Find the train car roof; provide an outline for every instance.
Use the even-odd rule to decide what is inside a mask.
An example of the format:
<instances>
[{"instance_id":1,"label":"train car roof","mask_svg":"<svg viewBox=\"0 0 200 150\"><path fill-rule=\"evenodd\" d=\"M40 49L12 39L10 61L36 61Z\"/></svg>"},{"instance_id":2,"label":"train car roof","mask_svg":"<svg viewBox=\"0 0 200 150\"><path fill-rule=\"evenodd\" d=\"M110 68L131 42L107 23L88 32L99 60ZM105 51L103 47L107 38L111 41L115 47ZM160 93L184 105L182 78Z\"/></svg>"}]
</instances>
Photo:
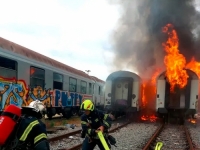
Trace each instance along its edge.
<instances>
[{"instance_id":1,"label":"train car roof","mask_svg":"<svg viewBox=\"0 0 200 150\"><path fill-rule=\"evenodd\" d=\"M74 68L60 62L48 57L38 53L34 51L24 47L15 43L5 39L1 37L0 38L0 47L1 47L5 50L11 51L12 52L26 57L30 59L36 60L37 61L42 62L51 66L56 67L61 69L78 75L89 79L94 80L94 78L99 82L105 82L95 77L91 78L93 77L90 76L84 72L80 70Z\"/></svg>"},{"instance_id":2,"label":"train car roof","mask_svg":"<svg viewBox=\"0 0 200 150\"><path fill-rule=\"evenodd\" d=\"M98 82L104 83L106 82L102 80L97 78L98 77L90 76L92 79L97 81Z\"/></svg>"},{"instance_id":3,"label":"train car roof","mask_svg":"<svg viewBox=\"0 0 200 150\"><path fill-rule=\"evenodd\" d=\"M141 80L140 76L139 76L135 73L134 72L119 70L121 71L116 71L112 73L107 77L106 81L110 80L114 80L115 78L122 77L131 77L138 80Z\"/></svg>"},{"instance_id":4,"label":"train car roof","mask_svg":"<svg viewBox=\"0 0 200 150\"><path fill-rule=\"evenodd\" d=\"M189 69L185 69L188 75L193 79L198 79L199 81L199 78L197 74L193 71ZM166 71L166 70L162 72L157 76L157 79L162 79L166 78L166 74L165 76Z\"/></svg>"}]
</instances>

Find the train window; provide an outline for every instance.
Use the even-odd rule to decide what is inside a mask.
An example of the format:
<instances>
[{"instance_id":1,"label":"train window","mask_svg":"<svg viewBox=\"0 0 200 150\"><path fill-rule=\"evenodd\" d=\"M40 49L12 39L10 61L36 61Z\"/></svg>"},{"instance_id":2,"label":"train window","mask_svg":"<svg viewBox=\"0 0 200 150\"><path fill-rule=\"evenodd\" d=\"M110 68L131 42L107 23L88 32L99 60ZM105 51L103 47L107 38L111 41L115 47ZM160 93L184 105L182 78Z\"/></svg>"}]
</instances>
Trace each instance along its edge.
<instances>
[{"instance_id":1,"label":"train window","mask_svg":"<svg viewBox=\"0 0 200 150\"><path fill-rule=\"evenodd\" d=\"M132 94L132 99L135 99L136 97L136 95L134 94Z\"/></svg>"},{"instance_id":2,"label":"train window","mask_svg":"<svg viewBox=\"0 0 200 150\"><path fill-rule=\"evenodd\" d=\"M127 89L128 88L128 84L125 84L125 88Z\"/></svg>"},{"instance_id":3,"label":"train window","mask_svg":"<svg viewBox=\"0 0 200 150\"><path fill-rule=\"evenodd\" d=\"M17 62L13 60L5 58L0 56L0 76L6 78L13 78L17 79Z\"/></svg>"},{"instance_id":4,"label":"train window","mask_svg":"<svg viewBox=\"0 0 200 150\"><path fill-rule=\"evenodd\" d=\"M63 90L63 75L57 73L53 73L53 89Z\"/></svg>"},{"instance_id":5,"label":"train window","mask_svg":"<svg viewBox=\"0 0 200 150\"><path fill-rule=\"evenodd\" d=\"M92 83L89 83L89 94L92 94Z\"/></svg>"},{"instance_id":6,"label":"train window","mask_svg":"<svg viewBox=\"0 0 200 150\"><path fill-rule=\"evenodd\" d=\"M108 93L108 97L111 97L111 93Z\"/></svg>"},{"instance_id":7,"label":"train window","mask_svg":"<svg viewBox=\"0 0 200 150\"><path fill-rule=\"evenodd\" d=\"M80 90L82 94L86 94L87 84L85 81L81 81L81 90Z\"/></svg>"},{"instance_id":8,"label":"train window","mask_svg":"<svg viewBox=\"0 0 200 150\"><path fill-rule=\"evenodd\" d=\"M72 92L76 92L77 90L76 91L77 83L77 79L73 78L70 77L69 80L69 91Z\"/></svg>"},{"instance_id":9,"label":"train window","mask_svg":"<svg viewBox=\"0 0 200 150\"><path fill-rule=\"evenodd\" d=\"M43 89L45 85L45 71L46 70L35 67L31 66L30 69L30 86L32 87L37 86L41 86Z\"/></svg>"},{"instance_id":10,"label":"train window","mask_svg":"<svg viewBox=\"0 0 200 150\"><path fill-rule=\"evenodd\" d=\"M101 87L99 85L99 95L101 95Z\"/></svg>"},{"instance_id":11,"label":"train window","mask_svg":"<svg viewBox=\"0 0 200 150\"><path fill-rule=\"evenodd\" d=\"M117 84L117 87L120 88L121 88L121 84Z\"/></svg>"}]
</instances>

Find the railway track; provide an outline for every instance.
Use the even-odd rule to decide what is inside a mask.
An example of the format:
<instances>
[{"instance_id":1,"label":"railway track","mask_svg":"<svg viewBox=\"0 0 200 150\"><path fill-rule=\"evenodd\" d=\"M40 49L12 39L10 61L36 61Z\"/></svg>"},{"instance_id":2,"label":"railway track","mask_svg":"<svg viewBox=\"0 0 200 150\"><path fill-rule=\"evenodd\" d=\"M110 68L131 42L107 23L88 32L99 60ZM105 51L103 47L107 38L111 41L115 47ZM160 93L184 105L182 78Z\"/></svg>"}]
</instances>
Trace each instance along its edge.
<instances>
[{"instance_id":1,"label":"railway track","mask_svg":"<svg viewBox=\"0 0 200 150\"><path fill-rule=\"evenodd\" d=\"M81 130L80 128L79 130L78 130L64 134L59 135L55 137L48 138L48 141L51 142L57 141L61 139L66 138L73 135L80 134ZM123 122L127 122L125 121L126 119L124 116L120 118L113 121L113 125L115 122L115 124L120 123L121 124ZM48 129L49 134L50 133L54 133L52 132L57 131L56 130L55 128L53 131L50 131L53 129ZM58 130L62 130L64 129L57 128L57 130Z\"/></svg>"},{"instance_id":2,"label":"railway track","mask_svg":"<svg viewBox=\"0 0 200 150\"><path fill-rule=\"evenodd\" d=\"M77 137L81 135L80 134L81 130L76 130L78 131L71 132L66 134L60 135L56 137L54 137L47 139L50 141L48 142L53 142L58 141L63 139L68 138L71 136ZM70 148L59 148L59 150L78 150L82 147L82 143L78 144ZM109 133L115 132L115 131L119 130L119 129L124 127L128 125L130 122L127 122L114 128L110 130L109 129Z\"/></svg>"},{"instance_id":3,"label":"railway track","mask_svg":"<svg viewBox=\"0 0 200 150\"><path fill-rule=\"evenodd\" d=\"M144 150L155 150L155 148L158 143L158 142L162 142L158 144L161 144L162 146L161 150L195 150L195 148L191 140L191 138L189 134L188 130L183 124L182 126L178 125L166 125L162 124L156 131L147 143L143 149Z\"/></svg>"}]
</instances>

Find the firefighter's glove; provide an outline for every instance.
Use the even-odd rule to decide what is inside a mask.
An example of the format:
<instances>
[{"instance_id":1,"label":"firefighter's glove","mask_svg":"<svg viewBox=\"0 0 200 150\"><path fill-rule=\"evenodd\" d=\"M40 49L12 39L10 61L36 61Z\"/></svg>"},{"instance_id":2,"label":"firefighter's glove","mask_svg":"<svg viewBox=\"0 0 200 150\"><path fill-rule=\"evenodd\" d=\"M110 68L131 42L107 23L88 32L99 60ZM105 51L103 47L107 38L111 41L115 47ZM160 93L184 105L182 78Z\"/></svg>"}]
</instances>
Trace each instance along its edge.
<instances>
[{"instance_id":1,"label":"firefighter's glove","mask_svg":"<svg viewBox=\"0 0 200 150\"><path fill-rule=\"evenodd\" d=\"M91 131L90 135L92 136L96 136L96 130L95 129L91 129Z\"/></svg>"},{"instance_id":2,"label":"firefighter's glove","mask_svg":"<svg viewBox=\"0 0 200 150\"><path fill-rule=\"evenodd\" d=\"M101 131L103 134L104 130L104 126L100 126L96 131L96 132Z\"/></svg>"}]
</instances>

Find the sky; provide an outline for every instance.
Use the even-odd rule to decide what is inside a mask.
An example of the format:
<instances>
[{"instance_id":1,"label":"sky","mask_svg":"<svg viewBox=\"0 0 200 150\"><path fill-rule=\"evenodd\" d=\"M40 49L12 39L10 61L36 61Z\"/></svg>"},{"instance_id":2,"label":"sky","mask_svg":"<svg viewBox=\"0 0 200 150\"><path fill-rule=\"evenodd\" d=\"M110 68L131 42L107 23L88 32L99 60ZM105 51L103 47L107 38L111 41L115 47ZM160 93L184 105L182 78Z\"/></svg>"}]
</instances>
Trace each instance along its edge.
<instances>
[{"instance_id":1,"label":"sky","mask_svg":"<svg viewBox=\"0 0 200 150\"><path fill-rule=\"evenodd\" d=\"M83 71L87 70L91 70L90 75L95 76L105 81L107 77L111 72L110 69L112 65L113 54L111 45L109 44L110 38L120 16L119 11L119 7L116 5L111 5L105 0L28 0L0 0L1 5L0 14L1 21L0 22L0 35L1 37L25 47L40 53L70 66Z\"/></svg>"}]
</instances>

